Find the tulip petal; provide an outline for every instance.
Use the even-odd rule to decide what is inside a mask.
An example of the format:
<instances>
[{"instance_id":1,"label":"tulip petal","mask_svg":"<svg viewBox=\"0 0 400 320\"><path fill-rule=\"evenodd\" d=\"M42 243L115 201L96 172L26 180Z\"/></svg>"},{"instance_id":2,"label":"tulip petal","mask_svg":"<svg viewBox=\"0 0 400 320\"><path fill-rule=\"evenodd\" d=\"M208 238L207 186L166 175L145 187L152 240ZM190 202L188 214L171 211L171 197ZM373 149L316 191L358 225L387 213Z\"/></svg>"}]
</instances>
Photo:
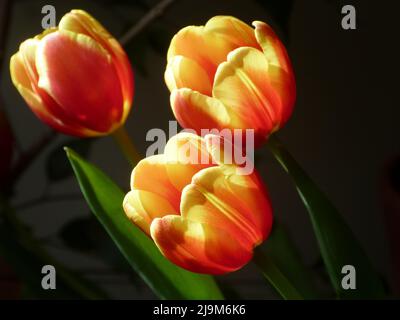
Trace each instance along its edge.
<instances>
[{"instance_id":1,"label":"tulip petal","mask_svg":"<svg viewBox=\"0 0 400 320\"><path fill-rule=\"evenodd\" d=\"M212 82L218 66L221 62L226 61L229 52L241 46L252 46L256 48L260 48L255 38L252 28L236 18L227 16L217 16L209 20L205 26L191 26L183 28L173 37L168 52L168 63L174 56L183 56L195 61L208 73L210 81Z\"/></svg>"},{"instance_id":2,"label":"tulip petal","mask_svg":"<svg viewBox=\"0 0 400 320\"><path fill-rule=\"evenodd\" d=\"M250 175L237 175L236 166L228 166L227 165L205 169L197 173L192 179L192 183L185 188L182 193L181 204L181 216L190 220L210 224L216 227L228 230L239 241L246 247L252 247L261 243L269 233L272 225L272 210L267 196L260 182L254 174Z\"/></svg>"},{"instance_id":3,"label":"tulip petal","mask_svg":"<svg viewBox=\"0 0 400 320\"><path fill-rule=\"evenodd\" d=\"M282 115L281 126L288 120L292 113L294 104L296 97L296 86L293 69L285 47L270 26L264 22L256 21L252 23L255 27L255 33L257 40L261 47L270 64L269 77L271 84L278 93L282 101L281 104L282 106L280 111Z\"/></svg>"},{"instance_id":4,"label":"tulip petal","mask_svg":"<svg viewBox=\"0 0 400 320\"><path fill-rule=\"evenodd\" d=\"M212 160L206 148L205 141L200 137L194 134L183 132L172 137L168 142L165 148L164 153L167 162L166 167L169 179L178 191L181 192L183 188L191 182L193 175L203 169L213 165Z\"/></svg>"},{"instance_id":5,"label":"tulip petal","mask_svg":"<svg viewBox=\"0 0 400 320\"><path fill-rule=\"evenodd\" d=\"M238 115L238 122L232 125L236 128L255 128L256 134L266 136L278 128L281 120L281 100L275 89L270 83L269 66L267 59L261 51L253 48L246 47L237 49L231 52L228 57L228 61L221 64L218 68L215 78L213 92L213 96L218 99L234 113Z\"/></svg>"},{"instance_id":6,"label":"tulip petal","mask_svg":"<svg viewBox=\"0 0 400 320\"><path fill-rule=\"evenodd\" d=\"M219 100L212 98L187 88L175 89L171 94L170 101L175 117L180 124L185 128L189 128L195 130L200 135L202 134L202 130L221 129L228 127L231 121L231 117L226 108Z\"/></svg>"},{"instance_id":7,"label":"tulip petal","mask_svg":"<svg viewBox=\"0 0 400 320\"><path fill-rule=\"evenodd\" d=\"M40 42L37 51L36 64L39 75L39 87L46 90L49 94L63 109L69 116L74 118L77 123L92 130L106 134L115 129L121 122L123 99L119 80L109 54L92 39L85 35L73 33L68 31L58 31L45 36ZM96 85L91 85L95 79ZM98 94L99 90L102 94Z\"/></svg>"},{"instance_id":8,"label":"tulip petal","mask_svg":"<svg viewBox=\"0 0 400 320\"><path fill-rule=\"evenodd\" d=\"M175 56L184 56L198 63L207 73L209 77L209 81L212 82L214 77L215 72L220 62L225 61L227 54L232 50L228 43L222 41L214 34L206 33L203 26L190 26L182 29L173 37L167 54L168 62Z\"/></svg>"},{"instance_id":9,"label":"tulip petal","mask_svg":"<svg viewBox=\"0 0 400 320\"><path fill-rule=\"evenodd\" d=\"M164 198L152 192L145 191L141 190L132 190L126 195L124 199L123 206L125 212L128 217L132 222L143 230L146 234L150 235L150 226L153 220L153 219L162 217L166 215L175 214L179 215L170 203Z\"/></svg>"},{"instance_id":10,"label":"tulip petal","mask_svg":"<svg viewBox=\"0 0 400 320\"><path fill-rule=\"evenodd\" d=\"M151 236L162 253L165 256L174 263L192 272L212 274L221 274L234 271L240 268L247 263L252 257L252 251L242 246L233 235L223 229L216 228L211 225L185 219L179 216L171 215L155 219L151 225Z\"/></svg>"},{"instance_id":11,"label":"tulip petal","mask_svg":"<svg viewBox=\"0 0 400 320\"><path fill-rule=\"evenodd\" d=\"M241 47L249 47L260 48L260 47L255 37L253 28L248 25L242 21L232 16L215 16L208 21L206 25L207 31L217 34L219 37L232 44L232 50Z\"/></svg>"},{"instance_id":12,"label":"tulip petal","mask_svg":"<svg viewBox=\"0 0 400 320\"><path fill-rule=\"evenodd\" d=\"M121 84L122 94L124 98L124 109L122 119L121 121L124 122L131 108L133 93L133 76L131 66L128 58L125 52L118 42L99 22L86 12L82 10L72 10L72 11L63 16L59 24L59 30L65 30L86 35L92 38L106 50L112 56L112 60L116 69Z\"/></svg>"},{"instance_id":13,"label":"tulip petal","mask_svg":"<svg viewBox=\"0 0 400 320\"><path fill-rule=\"evenodd\" d=\"M86 35L90 37L101 45L105 49L108 51L109 40L113 38L111 34L95 19L86 12L82 10L73 10L63 16L59 23L59 30L64 30L82 34Z\"/></svg>"},{"instance_id":14,"label":"tulip petal","mask_svg":"<svg viewBox=\"0 0 400 320\"><path fill-rule=\"evenodd\" d=\"M170 91L181 88L190 88L203 94L210 96L212 89L212 84L205 70L195 61L191 59L187 58L183 56L174 56L169 60L165 73L165 81Z\"/></svg>"},{"instance_id":15,"label":"tulip petal","mask_svg":"<svg viewBox=\"0 0 400 320\"><path fill-rule=\"evenodd\" d=\"M264 53L268 60L269 64L279 67L286 71L288 73L292 72L289 59L286 50L284 46L275 33L271 27L267 24L263 22L259 21L255 21L251 24L255 27L255 34L257 41L261 47Z\"/></svg>"},{"instance_id":16,"label":"tulip petal","mask_svg":"<svg viewBox=\"0 0 400 320\"><path fill-rule=\"evenodd\" d=\"M157 195L166 199L171 204L174 209L174 212L179 212L180 197L180 193L171 182L166 169L167 162L164 155L154 155L141 160L136 166L132 172L131 179L131 186L132 190L137 189L152 192Z\"/></svg>"},{"instance_id":17,"label":"tulip petal","mask_svg":"<svg viewBox=\"0 0 400 320\"><path fill-rule=\"evenodd\" d=\"M203 137L206 144L206 147L211 156L214 163L221 165L238 165L237 172L246 175L252 173L254 166L254 142L252 144L249 138L240 130L234 130L229 132L229 135L225 134L208 134ZM244 144L243 142L247 138ZM252 131L250 131L251 135Z\"/></svg>"},{"instance_id":18,"label":"tulip petal","mask_svg":"<svg viewBox=\"0 0 400 320\"><path fill-rule=\"evenodd\" d=\"M10 70L12 81L16 88L38 118L53 128L67 134L78 136L83 135L90 136L95 134L95 133L82 127L77 126L70 123L66 123L66 117L62 113L61 116L64 121L61 120L60 115L62 111L44 91L37 87L36 83L37 75L34 63L35 57L35 52L33 49L36 45L36 41L26 41L21 46L21 50L10 58ZM53 109L57 109L59 113L52 113ZM22 52L26 52L23 56Z\"/></svg>"}]
</instances>

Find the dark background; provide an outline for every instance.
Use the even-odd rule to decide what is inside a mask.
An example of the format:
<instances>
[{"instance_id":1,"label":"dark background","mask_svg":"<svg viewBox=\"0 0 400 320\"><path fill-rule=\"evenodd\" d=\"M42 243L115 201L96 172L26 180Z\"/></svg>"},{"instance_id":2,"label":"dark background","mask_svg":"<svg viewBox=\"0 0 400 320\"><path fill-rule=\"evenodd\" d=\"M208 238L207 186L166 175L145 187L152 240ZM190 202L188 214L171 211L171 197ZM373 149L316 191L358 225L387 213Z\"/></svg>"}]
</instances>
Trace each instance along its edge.
<instances>
[{"instance_id":1,"label":"dark background","mask_svg":"<svg viewBox=\"0 0 400 320\"><path fill-rule=\"evenodd\" d=\"M392 193L394 178L388 182L387 173L388 167L399 155L399 77L398 14L400 7L398 1L355 1L303 0L285 1L203 0L178 0L126 47L135 71L135 95L133 108L126 125L131 136L143 154L151 143L145 141L146 132L153 128L168 129L168 120L174 120L169 104L169 93L163 80L168 43L175 32L187 25L202 25L213 16L221 14L235 16L250 24L254 20L262 20L272 25L285 42L295 70L298 96L294 114L279 135L295 157L337 207L351 227L375 266L391 287L395 285L391 276L391 257L386 229L387 217L399 216L399 193ZM70 138L60 135L45 150L18 182L12 203L18 208L19 216L31 226L36 236L42 239L51 252L73 269L78 270L105 288L116 298L147 298L153 296L143 283L130 275L125 266L115 269L115 265L121 266L118 253L91 216L88 207L80 196L77 181L72 177L51 182L46 175L46 162L53 149ZM20 148L27 149L48 130L32 113L12 85L8 70L9 57L17 50L20 42L41 32L42 5L53 4L57 11L57 21L67 12L75 8L87 10L117 37L138 21L157 1L20 1L11 1L12 5L4 61L1 71L1 95ZM268 184L277 218L288 228L307 265L319 272L320 258L308 216L289 179L265 149L258 152L258 165ZM127 191L129 185L130 169L111 138L101 138L92 144L88 158L102 168ZM247 298L266 298L275 297L250 265L239 272L223 277L223 281L233 285ZM345 4L355 5L357 15L357 30L343 30L341 26L341 7ZM68 200L31 204L27 202L44 195L68 195ZM395 233L390 242L395 246L396 238ZM398 230L389 219L394 233ZM393 251L399 255L399 247L395 247ZM322 273L321 288L325 284Z\"/></svg>"}]
</instances>

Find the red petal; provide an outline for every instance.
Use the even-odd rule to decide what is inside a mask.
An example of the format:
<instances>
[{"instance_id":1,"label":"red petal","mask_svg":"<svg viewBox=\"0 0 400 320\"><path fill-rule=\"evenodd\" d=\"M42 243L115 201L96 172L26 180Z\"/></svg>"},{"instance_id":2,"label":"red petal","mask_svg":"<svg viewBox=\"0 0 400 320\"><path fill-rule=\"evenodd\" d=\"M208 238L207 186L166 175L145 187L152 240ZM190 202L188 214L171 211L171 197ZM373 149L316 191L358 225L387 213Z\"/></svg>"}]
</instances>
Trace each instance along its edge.
<instances>
[{"instance_id":1,"label":"red petal","mask_svg":"<svg viewBox=\"0 0 400 320\"><path fill-rule=\"evenodd\" d=\"M104 50L90 38L86 36L65 31L58 31L45 36L40 43L36 57L36 64L39 75L39 87L45 89L49 94L65 112L79 124L91 130L107 133L120 125L123 109L123 99L119 79L110 57Z\"/></svg>"}]
</instances>

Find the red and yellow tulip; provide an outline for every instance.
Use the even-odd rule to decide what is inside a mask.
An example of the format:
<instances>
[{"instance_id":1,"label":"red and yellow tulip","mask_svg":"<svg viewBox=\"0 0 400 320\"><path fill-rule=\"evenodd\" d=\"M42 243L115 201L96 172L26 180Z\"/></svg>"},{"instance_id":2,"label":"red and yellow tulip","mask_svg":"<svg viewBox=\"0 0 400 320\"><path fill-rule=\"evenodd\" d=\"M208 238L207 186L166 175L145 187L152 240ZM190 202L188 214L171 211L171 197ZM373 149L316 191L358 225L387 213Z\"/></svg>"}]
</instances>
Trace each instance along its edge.
<instances>
[{"instance_id":1,"label":"red and yellow tulip","mask_svg":"<svg viewBox=\"0 0 400 320\"><path fill-rule=\"evenodd\" d=\"M124 123L131 107L133 95L133 76L127 56L117 40L112 37L96 20L87 13L81 10L73 10L62 18L57 28L49 29L34 38L26 40L21 44L18 52L11 57L10 66L12 81L33 112L44 122L55 129L66 134L83 137L106 135L112 132Z\"/></svg>"},{"instance_id":2,"label":"red and yellow tulip","mask_svg":"<svg viewBox=\"0 0 400 320\"><path fill-rule=\"evenodd\" d=\"M247 175L242 175L236 164L225 164L220 161L226 145L218 142L223 138L213 135L207 135L203 138L194 134L181 133L168 140L164 154L151 156L140 161L134 169L131 178L131 190L124 199L123 207L130 220L155 241L162 254L175 264L193 272L212 274L221 274L234 271L245 265L252 257L254 247L263 242L270 233L273 218L270 201L264 186L255 171Z\"/></svg>"},{"instance_id":3,"label":"red and yellow tulip","mask_svg":"<svg viewBox=\"0 0 400 320\"><path fill-rule=\"evenodd\" d=\"M253 22L254 29L238 19L228 16L216 16L209 20L205 26L189 26L182 29L172 39L167 56L168 62L165 73L165 81L171 93L171 104L175 117L184 128L192 128L200 135L202 129L254 129L256 145L262 143L269 135L283 126L292 113L296 95L295 80L291 64L285 48L270 26L263 22L257 21Z\"/></svg>"}]
</instances>

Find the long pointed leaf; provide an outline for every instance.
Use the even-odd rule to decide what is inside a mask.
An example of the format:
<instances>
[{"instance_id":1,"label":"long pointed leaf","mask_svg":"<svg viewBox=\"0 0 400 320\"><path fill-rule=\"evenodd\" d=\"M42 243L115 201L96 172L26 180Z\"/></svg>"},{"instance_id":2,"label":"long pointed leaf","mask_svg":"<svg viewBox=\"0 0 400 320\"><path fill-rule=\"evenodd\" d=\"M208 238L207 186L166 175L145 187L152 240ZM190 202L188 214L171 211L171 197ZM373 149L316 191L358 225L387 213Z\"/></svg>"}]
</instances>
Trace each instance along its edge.
<instances>
[{"instance_id":1,"label":"long pointed leaf","mask_svg":"<svg viewBox=\"0 0 400 320\"><path fill-rule=\"evenodd\" d=\"M316 299L321 297L315 286L312 275L311 270L305 266L299 253L295 245L284 227L279 222L275 221L271 234L263 247L265 250L265 255L269 256L274 261L276 265L297 290L304 299Z\"/></svg>"},{"instance_id":2,"label":"long pointed leaf","mask_svg":"<svg viewBox=\"0 0 400 320\"><path fill-rule=\"evenodd\" d=\"M349 228L335 207L308 176L275 136L271 136L267 145L277 160L293 179L302 200L308 211L317 240L332 284L338 296L342 298L379 298L384 295L384 291L382 283L379 277L372 267L368 258ZM342 280L345 275L341 273L344 265L351 265L355 267L356 273L356 289L349 289L345 290L342 286Z\"/></svg>"},{"instance_id":3,"label":"long pointed leaf","mask_svg":"<svg viewBox=\"0 0 400 320\"><path fill-rule=\"evenodd\" d=\"M83 193L91 209L130 264L141 276L159 297L169 299L222 299L223 297L213 278L209 276L192 273L178 267L167 260L159 251L151 239L147 237L144 233L127 219L122 208L124 194L118 186L98 168L83 159L70 149L65 149Z\"/></svg>"}]
</instances>

